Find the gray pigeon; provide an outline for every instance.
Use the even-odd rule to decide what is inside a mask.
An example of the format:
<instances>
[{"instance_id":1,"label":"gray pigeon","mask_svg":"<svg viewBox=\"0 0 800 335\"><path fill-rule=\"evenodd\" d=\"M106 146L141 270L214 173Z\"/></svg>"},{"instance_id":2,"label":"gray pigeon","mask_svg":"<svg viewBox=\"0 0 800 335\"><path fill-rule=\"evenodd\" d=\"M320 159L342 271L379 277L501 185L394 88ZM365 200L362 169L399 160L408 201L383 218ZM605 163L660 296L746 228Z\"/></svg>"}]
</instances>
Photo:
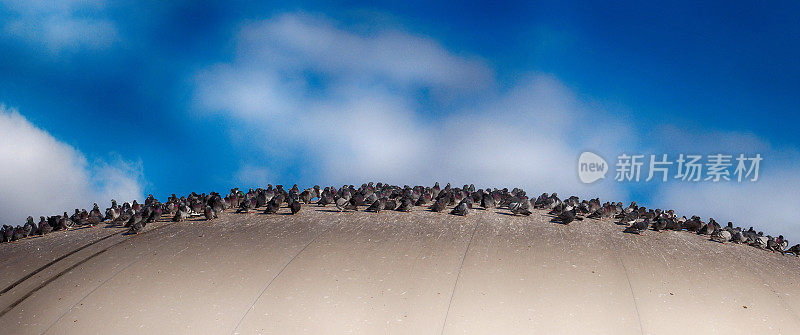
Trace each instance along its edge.
<instances>
[{"instance_id":1,"label":"gray pigeon","mask_svg":"<svg viewBox=\"0 0 800 335\"><path fill-rule=\"evenodd\" d=\"M143 231L144 228L146 223L142 220L136 222L131 225L129 231L126 233L131 234L138 234Z\"/></svg>"},{"instance_id":2,"label":"gray pigeon","mask_svg":"<svg viewBox=\"0 0 800 335\"><path fill-rule=\"evenodd\" d=\"M447 201L443 199L437 199L429 208L434 212L441 212L445 210Z\"/></svg>"},{"instance_id":3,"label":"gray pigeon","mask_svg":"<svg viewBox=\"0 0 800 335\"><path fill-rule=\"evenodd\" d=\"M472 209L472 205L470 202L466 201L462 201L449 213L452 214L462 216L466 216L470 213Z\"/></svg>"},{"instance_id":4,"label":"gray pigeon","mask_svg":"<svg viewBox=\"0 0 800 335\"><path fill-rule=\"evenodd\" d=\"M264 211L264 214L273 214L277 213L280 207L280 204L275 197L270 202L268 202L266 207Z\"/></svg>"},{"instance_id":5,"label":"gray pigeon","mask_svg":"<svg viewBox=\"0 0 800 335\"><path fill-rule=\"evenodd\" d=\"M291 214L293 215L299 212L301 208L301 204L300 201L294 200L289 205L289 206Z\"/></svg>"},{"instance_id":6,"label":"gray pigeon","mask_svg":"<svg viewBox=\"0 0 800 335\"><path fill-rule=\"evenodd\" d=\"M212 220L216 218L217 216L215 212L212 208L212 207L207 205L203 211L205 219L208 221L208 220Z\"/></svg>"},{"instance_id":7,"label":"gray pigeon","mask_svg":"<svg viewBox=\"0 0 800 335\"><path fill-rule=\"evenodd\" d=\"M583 218L577 216L576 209L574 208L567 208L557 216L554 220L566 225L568 225L572 222L576 220L580 221L584 219Z\"/></svg>"},{"instance_id":8,"label":"gray pigeon","mask_svg":"<svg viewBox=\"0 0 800 335\"><path fill-rule=\"evenodd\" d=\"M623 232L627 233L640 234L644 231L648 229L650 223L649 219L643 219L645 220L635 222L630 226L626 228Z\"/></svg>"},{"instance_id":9,"label":"gray pigeon","mask_svg":"<svg viewBox=\"0 0 800 335\"><path fill-rule=\"evenodd\" d=\"M786 250L786 253L791 253L795 255L796 257L800 257L800 244L797 244Z\"/></svg>"},{"instance_id":10,"label":"gray pigeon","mask_svg":"<svg viewBox=\"0 0 800 335\"><path fill-rule=\"evenodd\" d=\"M509 208L512 214L517 215L529 216L529 215L533 213L528 209L528 207L523 205L523 202L514 202L510 204L509 203Z\"/></svg>"},{"instance_id":11,"label":"gray pigeon","mask_svg":"<svg viewBox=\"0 0 800 335\"><path fill-rule=\"evenodd\" d=\"M717 229L719 230L714 231L711 236L711 240L719 242L724 244L726 242L730 241L732 238L730 231L721 229Z\"/></svg>"},{"instance_id":12,"label":"gray pigeon","mask_svg":"<svg viewBox=\"0 0 800 335\"><path fill-rule=\"evenodd\" d=\"M755 237L755 239L750 245L760 249L765 249L768 247L768 243L769 239L767 237L760 235L759 235Z\"/></svg>"},{"instance_id":13,"label":"gray pigeon","mask_svg":"<svg viewBox=\"0 0 800 335\"><path fill-rule=\"evenodd\" d=\"M404 197L401 201L400 205L396 208L397 211L406 212L411 212L414 206L414 202L411 198L407 197Z\"/></svg>"},{"instance_id":14,"label":"gray pigeon","mask_svg":"<svg viewBox=\"0 0 800 335\"><path fill-rule=\"evenodd\" d=\"M44 216L40 216L39 229L38 228L40 236L41 235L45 235L53 231L53 227L47 222Z\"/></svg>"},{"instance_id":15,"label":"gray pigeon","mask_svg":"<svg viewBox=\"0 0 800 335\"><path fill-rule=\"evenodd\" d=\"M377 200L375 200L365 211L378 213L381 211L385 208L386 201L385 197Z\"/></svg>"}]
</instances>

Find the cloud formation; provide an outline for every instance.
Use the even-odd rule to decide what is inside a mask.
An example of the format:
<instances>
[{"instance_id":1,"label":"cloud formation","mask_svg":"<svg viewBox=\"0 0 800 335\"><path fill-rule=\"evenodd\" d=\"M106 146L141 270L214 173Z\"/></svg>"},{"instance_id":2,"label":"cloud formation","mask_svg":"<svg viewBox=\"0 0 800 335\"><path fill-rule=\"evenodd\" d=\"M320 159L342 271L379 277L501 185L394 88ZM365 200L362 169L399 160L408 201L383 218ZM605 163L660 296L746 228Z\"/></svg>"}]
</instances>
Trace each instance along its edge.
<instances>
[{"instance_id":1,"label":"cloud formation","mask_svg":"<svg viewBox=\"0 0 800 335\"><path fill-rule=\"evenodd\" d=\"M304 165L317 180L340 183L372 179L398 183L431 183L435 180L488 185L525 185L537 190L556 189L587 195L576 174L575 164L580 148L592 146L592 137L574 136L577 131L590 130L577 121L591 118L575 96L554 77L531 73L510 89L500 90L490 67L477 57L452 53L432 39L385 27L363 32L345 30L326 18L301 14L286 14L243 26L237 38L237 52L233 62L214 65L199 72L196 79L198 108L233 116L263 135L266 152L277 146L290 146L310 158ZM436 102L449 110L432 118L418 98L421 91L430 92ZM591 190L608 196L622 196L621 190L610 183ZM454 98L474 104L451 103ZM623 133L617 133L607 137L615 138Z\"/></svg>"},{"instance_id":2,"label":"cloud formation","mask_svg":"<svg viewBox=\"0 0 800 335\"><path fill-rule=\"evenodd\" d=\"M76 208L89 208L93 203L106 204L113 198L119 201L130 201L134 199L142 199L142 182L143 178L141 162L128 162L119 157L112 157L111 161L95 160L90 164L82 153L67 144L60 142L44 130L38 128L16 111L0 105L0 132L5 137L0 143L0 190L0 224L22 224L27 216L54 215Z\"/></svg>"},{"instance_id":3,"label":"cloud formation","mask_svg":"<svg viewBox=\"0 0 800 335\"><path fill-rule=\"evenodd\" d=\"M64 51L91 50L106 48L118 40L118 31L113 21L100 14L106 6L105 1L100 0L86 1L71 0L57 1L31 0L0 0L0 4L8 11L2 27L4 33L32 44L37 44L43 46L52 54L59 54Z\"/></svg>"}]
</instances>

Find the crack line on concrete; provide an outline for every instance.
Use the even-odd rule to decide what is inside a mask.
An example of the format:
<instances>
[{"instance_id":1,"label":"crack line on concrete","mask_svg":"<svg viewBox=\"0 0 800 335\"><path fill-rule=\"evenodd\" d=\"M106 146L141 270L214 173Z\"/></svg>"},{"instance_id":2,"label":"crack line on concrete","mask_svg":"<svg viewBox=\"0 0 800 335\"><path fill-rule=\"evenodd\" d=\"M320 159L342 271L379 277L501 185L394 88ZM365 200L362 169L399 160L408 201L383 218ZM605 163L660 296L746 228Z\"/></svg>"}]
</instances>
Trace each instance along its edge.
<instances>
[{"instance_id":1,"label":"crack line on concrete","mask_svg":"<svg viewBox=\"0 0 800 335\"><path fill-rule=\"evenodd\" d=\"M269 281L259 294L254 300L241 318L237 323L235 327L232 332L232 334L238 334L237 331L241 324L257 302L271 285L292 262L301 254L322 235L327 232L329 228L335 224L331 224L317 235L289 260L273 278L269 280Z\"/></svg>"},{"instance_id":2,"label":"crack line on concrete","mask_svg":"<svg viewBox=\"0 0 800 335\"><path fill-rule=\"evenodd\" d=\"M446 313L441 330L440 334L444 334L444 331L446 327L447 321L453 300L454 296L460 277L463 266L464 263L472 242L477 229L480 222L476 222L474 227L469 241L462 257L461 263L460 263L458 272L450 297Z\"/></svg>"},{"instance_id":3,"label":"crack line on concrete","mask_svg":"<svg viewBox=\"0 0 800 335\"><path fill-rule=\"evenodd\" d=\"M632 285L628 272L627 268L623 260L618 257L618 260L622 266L627 280L633 301L637 318L638 323L640 328L640 334L644 334L642 321L634 291Z\"/></svg>"}]
</instances>

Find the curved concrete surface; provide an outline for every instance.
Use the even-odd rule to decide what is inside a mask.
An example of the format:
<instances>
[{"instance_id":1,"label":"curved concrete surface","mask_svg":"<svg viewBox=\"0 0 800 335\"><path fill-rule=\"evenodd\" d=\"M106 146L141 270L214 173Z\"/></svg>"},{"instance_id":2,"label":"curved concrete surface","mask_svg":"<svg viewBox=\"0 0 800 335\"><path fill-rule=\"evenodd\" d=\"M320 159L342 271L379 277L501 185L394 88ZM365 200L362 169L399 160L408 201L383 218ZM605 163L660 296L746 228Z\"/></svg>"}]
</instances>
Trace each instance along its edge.
<instances>
[{"instance_id":1,"label":"curved concrete surface","mask_svg":"<svg viewBox=\"0 0 800 335\"><path fill-rule=\"evenodd\" d=\"M140 236L123 236L120 229L98 227L66 232L0 245L0 287L8 289L0 295L0 334L204 334L311 333L478 334L553 333L642 334L709 333L749 334L755 332L800 333L800 284L797 280L800 259L733 244L722 245L689 233L647 232L640 236L621 233L622 227L608 221L587 220L566 226L549 222L549 217L537 211L530 217L509 216L506 210L477 211L466 218L418 209L411 213L333 213L330 208L307 206L296 216L224 213L219 220L153 224Z\"/></svg>"}]
</instances>

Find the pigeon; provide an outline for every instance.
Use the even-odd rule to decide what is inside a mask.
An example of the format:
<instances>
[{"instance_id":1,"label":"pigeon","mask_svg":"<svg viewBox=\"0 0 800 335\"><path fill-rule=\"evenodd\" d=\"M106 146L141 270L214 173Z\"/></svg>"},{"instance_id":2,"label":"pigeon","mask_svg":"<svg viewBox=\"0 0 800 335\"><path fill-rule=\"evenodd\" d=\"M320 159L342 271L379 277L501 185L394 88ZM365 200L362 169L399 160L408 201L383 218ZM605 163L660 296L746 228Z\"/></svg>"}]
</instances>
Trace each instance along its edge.
<instances>
[{"instance_id":1,"label":"pigeon","mask_svg":"<svg viewBox=\"0 0 800 335\"><path fill-rule=\"evenodd\" d=\"M514 202L509 205L509 208L513 215L521 215L528 216L533 213L529 210L528 210L527 206L523 206L523 202Z\"/></svg>"},{"instance_id":2,"label":"pigeon","mask_svg":"<svg viewBox=\"0 0 800 335\"><path fill-rule=\"evenodd\" d=\"M653 222L652 228L654 231L658 231L660 232L666 229L667 227L667 219L663 217L660 216L656 218L654 224Z\"/></svg>"},{"instance_id":3,"label":"pigeon","mask_svg":"<svg viewBox=\"0 0 800 335\"><path fill-rule=\"evenodd\" d=\"M569 209L564 211L555 218L555 220L562 223L563 224L568 225L572 222L576 220L580 221L584 219L582 217L578 217L575 208L574 208Z\"/></svg>"},{"instance_id":4,"label":"pigeon","mask_svg":"<svg viewBox=\"0 0 800 335\"><path fill-rule=\"evenodd\" d=\"M666 219L666 229L676 231L681 231L682 227L680 223L673 218L671 217L670 217Z\"/></svg>"},{"instance_id":5,"label":"pigeon","mask_svg":"<svg viewBox=\"0 0 800 335\"><path fill-rule=\"evenodd\" d=\"M156 221L162 217L163 211L161 207L160 206L156 206L150 213L146 221L147 223L151 223Z\"/></svg>"},{"instance_id":6,"label":"pigeon","mask_svg":"<svg viewBox=\"0 0 800 335\"><path fill-rule=\"evenodd\" d=\"M345 208L348 204L350 199L348 198L350 197L344 198L346 197L341 197L335 200L335 205L336 207L340 212L345 210Z\"/></svg>"},{"instance_id":7,"label":"pigeon","mask_svg":"<svg viewBox=\"0 0 800 335\"><path fill-rule=\"evenodd\" d=\"M491 193L486 192L482 194L482 198L480 204L482 208L487 209L493 208L496 207L496 202L494 198Z\"/></svg>"},{"instance_id":8,"label":"pigeon","mask_svg":"<svg viewBox=\"0 0 800 335\"><path fill-rule=\"evenodd\" d=\"M466 216L471 212L472 208L472 203L468 201L461 201L450 213L450 214L462 216Z\"/></svg>"},{"instance_id":9,"label":"pigeon","mask_svg":"<svg viewBox=\"0 0 800 335\"><path fill-rule=\"evenodd\" d=\"M385 198L380 198L382 199L375 200L365 211L378 213L384 209L385 208L386 200Z\"/></svg>"},{"instance_id":10,"label":"pigeon","mask_svg":"<svg viewBox=\"0 0 800 335\"><path fill-rule=\"evenodd\" d=\"M447 201L443 199L437 199L430 207L429 205L430 210L434 212L441 212L445 210Z\"/></svg>"},{"instance_id":11,"label":"pigeon","mask_svg":"<svg viewBox=\"0 0 800 335\"><path fill-rule=\"evenodd\" d=\"M293 200L289 206L292 215L293 215L299 212L301 208L301 204L300 201Z\"/></svg>"},{"instance_id":12,"label":"pigeon","mask_svg":"<svg viewBox=\"0 0 800 335\"><path fill-rule=\"evenodd\" d=\"M26 221L25 225L23 226L23 230L26 237L31 236L37 233L37 229L35 224L33 220L33 217L29 216Z\"/></svg>"},{"instance_id":13,"label":"pigeon","mask_svg":"<svg viewBox=\"0 0 800 335\"><path fill-rule=\"evenodd\" d=\"M645 220L635 222L630 226L626 228L623 232L628 233L639 234L643 231L647 230L650 223L649 219L643 219Z\"/></svg>"},{"instance_id":14,"label":"pigeon","mask_svg":"<svg viewBox=\"0 0 800 335\"><path fill-rule=\"evenodd\" d=\"M207 205L204 210L204 212L203 210L204 216L207 221L215 219L217 216L212 207Z\"/></svg>"},{"instance_id":15,"label":"pigeon","mask_svg":"<svg viewBox=\"0 0 800 335\"><path fill-rule=\"evenodd\" d=\"M631 225L635 223L639 218L639 213L636 209L624 215L620 221L621 224Z\"/></svg>"},{"instance_id":16,"label":"pigeon","mask_svg":"<svg viewBox=\"0 0 800 335\"><path fill-rule=\"evenodd\" d=\"M768 247L768 243L769 239L767 237L760 235L759 235L755 237L755 239L750 245L760 249L765 249Z\"/></svg>"},{"instance_id":17,"label":"pigeon","mask_svg":"<svg viewBox=\"0 0 800 335\"><path fill-rule=\"evenodd\" d=\"M795 255L796 257L800 257L800 244L797 244L786 250L786 253L791 253Z\"/></svg>"},{"instance_id":18,"label":"pigeon","mask_svg":"<svg viewBox=\"0 0 800 335\"><path fill-rule=\"evenodd\" d=\"M273 214L277 213L280 207L280 205L274 197L267 205L265 211L264 209L264 214Z\"/></svg>"},{"instance_id":19,"label":"pigeon","mask_svg":"<svg viewBox=\"0 0 800 335\"><path fill-rule=\"evenodd\" d=\"M44 216L40 216L39 228L38 230L40 235L45 235L53 231L53 227L47 222Z\"/></svg>"},{"instance_id":20,"label":"pigeon","mask_svg":"<svg viewBox=\"0 0 800 335\"><path fill-rule=\"evenodd\" d=\"M414 204L414 203L412 199L408 197L404 197L401 201L400 205L396 208L397 211L406 212L411 212L413 208Z\"/></svg>"},{"instance_id":21,"label":"pigeon","mask_svg":"<svg viewBox=\"0 0 800 335\"><path fill-rule=\"evenodd\" d=\"M14 230L13 232L13 227L5 225L3 225L3 232L2 239L3 237L3 242L10 242L13 240Z\"/></svg>"},{"instance_id":22,"label":"pigeon","mask_svg":"<svg viewBox=\"0 0 800 335\"><path fill-rule=\"evenodd\" d=\"M302 192L301 192L299 196L300 200L304 202L306 204L310 204L311 202L312 196L311 189L307 189Z\"/></svg>"},{"instance_id":23,"label":"pigeon","mask_svg":"<svg viewBox=\"0 0 800 335\"><path fill-rule=\"evenodd\" d=\"M384 210L389 210L387 211L395 210L397 206L397 204L396 200L392 199L388 199L390 200L387 200L384 206Z\"/></svg>"},{"instance_id":24,"label":"pigeon","mask_svg":"<svg viewBox=\"0 0 800 335\"><path fill-rule=\"evenodd\" d=\"M253 207L253 203L252 203L251 199L247 198L240 204L239 209L238 208L237 213L249 212Z\"/></svg>"},{"instance_id":25,"label":"pigeon","mask_svg":"<svg viewBox=\"0 0 800 335\"><path fill-rule=\"evenodd\" d=\"M430 194L426 193L419 197L415 204L417 206L426 206L431 199L431 198Z\"/></svg>"},{"instance_id":26,"label":"pigeon","mask_svg":"<svg viewBox=\"0 0 800 335\"><path fill-rule=\"evenodd\" d=\"M13 241L20 240L26 237L24 233L23 227L19 226L17 226L17 227L13 229Z\"/></svg>"},{"instance_id":27,"label":"pigeon","mask_svg":"<svg viewBox=\"0 0 800 335\"><path fill-rule=\"evenodd\" d=\"M745 236L743 232L739 231L732 236L731 241L738 244L745 243L746 243L748 239Z\"/></svg>"},{"instance_id":28,"label":"pigeon","mask_svg":"<svg viewBox=\"0 0 800 335\"><path fill-rule=\"evenodd\" d=\"M717 229L719 230L714 231L711 236L711 240L719 242L724 244L726 242L730 241L732 237L730 231L722 229Z\"/></svg>"},{"instance_id":29,"label":"pigeon","mask_svg":"<svg viewBox=\"0 0 800 335\"><path fill-rule=\"evenodd\" d=\"M317 202L318 206L324 206L331 203L335 203L334 197L332 192L331 192L329 188L326 187L322 192Z\"/></svg>"},{"instance_id":30,"label":"pigeon","mask_svg":"<svg viewBox=\"0 0 800 335\"><path fill-rule=\"evenodd\" d=\"M775 252L775 251L779 252L783 254L784 252L775 238L771 236L768 236L767 243L767 247L769 251Z\"/></svg>"},{"instance_id":31,"label":"pigeon","mask_svg":"<svg viewBox=\"0 0 800 335\"><path fill-rule=\"evenodd\" d=\"M188 218L189 217L188 210L185 206L181 205L183 206L179 206L178 210L171 220L174 222L180 222Z\"/></svg>"},{"instance_id":32,"label":"pigeon","mask_svg":"<svg viewBox=\"0 0 800 335\"><path fill-rule=\"evenodd\" d=\"M359 199L362 197L357 197L353 196L346 204L345 203L344 210L349 210L358 211L358 205L363 201Z\"/></svg>"},{"instance_id":33,"label":"pigeon","mask_svg":"<svg viewBox=\"0 0 800 335\"><path fill-rule=\"evenodd\" d=\"M782 236L784 235L779 235L779 236L777 239L778 246L780 249L781 250L785 250L788 246L788 240L787 240Z\"/></svg>"},{"instance_id":34,"label":"pigeon","mask_svg":"<svg viewBox=\"0 0 800 335\"><path fill-rule=\"evenodd\" d=\"M138 234L143 231L144 228L146 223L143 221L138 221L131 225L129 230L128 230L127 234Z\"/></svg>"},{"instance_id":35,"label":"pigeon","mask_svg":"<svg viewBox=\"0 0 800 335\"><path fill-rule=\"evenodd\" d=\"M59 218L57 222L59 223L57 225L58 229L56 230L68 230L71 223L67 217L66 212L65 212L63 216Z\"/></svg>"}]
</instances>

